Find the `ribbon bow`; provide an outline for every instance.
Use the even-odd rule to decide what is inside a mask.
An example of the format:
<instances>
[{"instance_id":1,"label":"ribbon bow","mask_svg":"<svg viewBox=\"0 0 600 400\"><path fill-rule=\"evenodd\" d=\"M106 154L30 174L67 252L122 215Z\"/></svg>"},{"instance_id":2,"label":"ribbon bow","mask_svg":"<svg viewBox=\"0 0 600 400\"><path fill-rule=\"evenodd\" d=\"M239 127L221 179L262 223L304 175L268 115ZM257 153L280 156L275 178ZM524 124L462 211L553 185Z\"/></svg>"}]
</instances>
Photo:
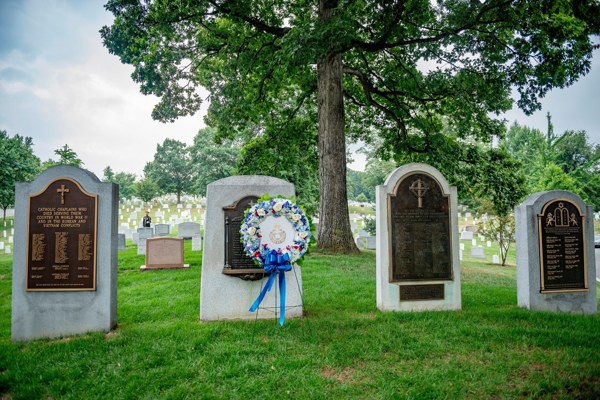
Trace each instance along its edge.
<instances>
[{"instance_id":1,"label":"ribbon bow","mask_svg":"<svg viewBox=\"0 0 600 400\"><path fill-rule=\"evenodd\" d=\"M290 271L292 268L290 261L289 253L280 254L275 250L270 250L265 259L265 262L263 268L266 273L270 273L269 279L259 295L248 311L252 312L256 311L264 298L266 293L270 291L277 275L279 276L280 298L280 317L279 322L280 326L284 326L285 318L286 291L285 272Z\"/></svg>"}]
</instances>

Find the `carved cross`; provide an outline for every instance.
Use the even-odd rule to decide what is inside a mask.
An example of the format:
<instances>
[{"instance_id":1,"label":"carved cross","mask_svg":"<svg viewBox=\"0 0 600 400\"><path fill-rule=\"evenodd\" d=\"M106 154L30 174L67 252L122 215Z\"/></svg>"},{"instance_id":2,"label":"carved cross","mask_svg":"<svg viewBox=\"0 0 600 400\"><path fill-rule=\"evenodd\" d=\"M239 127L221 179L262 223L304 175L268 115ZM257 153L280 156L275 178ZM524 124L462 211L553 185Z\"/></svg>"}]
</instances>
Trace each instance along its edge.
<instances>
[{"instance_id":1,"label":"carved cross","mask_svg":"<svg viewBox=\"0 0 600 400\"><path fill-rule=\"evenodd\" d=\"M418 208L422 208L422 198L429 188L428 184L427 186L420 178L415 181L412 182L409 188L410 191L417 197L418 201Z\"/></svg>"},{"instance_id":2,"label":"carved cross","mask_svg":"<svg viewBox=\"0 0 600 400\"><path fill-rule=\"evenodd\" d=\"M64 183L59 190L58 188L57 191L57 192L61 194L61 205L64 205L64 194L69 192L70 190L66 188L65 189Z\"/></svg>"}]
</instances>

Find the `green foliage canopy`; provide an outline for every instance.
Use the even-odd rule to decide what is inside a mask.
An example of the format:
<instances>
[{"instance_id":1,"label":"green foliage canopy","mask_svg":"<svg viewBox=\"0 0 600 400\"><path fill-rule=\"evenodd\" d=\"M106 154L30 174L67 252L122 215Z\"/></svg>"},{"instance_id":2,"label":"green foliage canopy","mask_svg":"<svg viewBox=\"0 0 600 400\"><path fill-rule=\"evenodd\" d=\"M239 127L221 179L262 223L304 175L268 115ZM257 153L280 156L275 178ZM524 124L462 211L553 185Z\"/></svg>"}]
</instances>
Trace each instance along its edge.
<instances>
[{"instance_id":1,"label":"green foliage canopy","mask_svg":"<svg viewBox=\"0 0 600 400\"><path fill-rule=\"evenodd\" d=\"M207 185L212 182L236 174L236 165L240 150L240 146L236 142L226 138L221 139L218 144L215 137L216 131L211 128L205 128L200 130L194 138L194 142L190 149L190 164L194 181L191 190L195 193L205 196Z\"/></svg>"},{"instance_id":2,"label":"green foliage canopy","mask_svg":"<svg viewBox=\"0 0 600 400\"><path fill-rule=\"evenodd\" d=\"M42 168L44 170L49 168L53 166L62 165L69 165L77 167L81 167L84 163L77 155L75 151L68 146L66 143L64 146L60 148L55 150L54 153L59 157L58 160L49 159L43 163Z\"/></svg>"},{"instance_id":3,"label":"green foliage canopy","mask_svg":"<svg viewBox=\"0 0 600 400\"><path fill-rule=\"evenodd\" d=\"M147 163L144 169L145 176L155 182L162 193L175 193L177 196L177 203L181 203L181 195L190 191L192 183L192 175L189 149L185 143L172 139L166 138L162 145L157 143L157 148L153 161Z\"/></svg>"},{"instance_id":4,"label":"green foliage canopy","mask_svg":"<svg viewBox=\"0 0 600 400\"><path fill-rule=\"evenodd\" d=\"M339 139L339 129L352 139L370 140L374 134L382 137L385 150L396 154L446 151L443 116L462 139L487 142L503 132L503 123L491 116L512 107L511 88L517 88L519 107L528 113L540 108L538 99L555 87L565 87L589 70L593 47L590 36L600 33L600 4L594 0L494 0L476 1L440 0L356 1L320 0L316 2L279 0L272 2L237 0L152 1L110 0L105 7L116 17L112 26L101 29L104 45L124 62L134 66L132 77L144 94L154 94L160 98L151 115L165 122L196 112L202 103L197 88L202 86L210 92L207 124L216 127L219 134L236 136L248 129L259 137L269 130L279 132L299 115L317 124L317 108L319 113L320 198L336 204L321 204L320 211L337 210L320 225L320 230L344 236L338 243L351 239L349 223L325 228L326 224L341 224L341 213L348 209L336 206L345 196L345 165L334 174L324 160L346 156L344 145L331 151L329 138ZM451 152L444 155L449 158L468 156L460 161L469 162L468 152ZM313 130L294 133L311 137ZM344 103L330 101L344 95ZM333 197L326 191L335 188Z\"/></svg>"},{"instance_id":5,"label":"green foliage canopy","mask_svg":"<svg viewBox=\"0 0 600 400\"><path fill-rule=\"evenodd\" d=\"M155 182L148 178L144 178L135 183L134 187L136 196L146 203L151 202L159 193L159 187Z\"/></svg>"},{"instance_id":6,"label":"green foliage canopy","mask_svg":"<svg viewBox=\"0 0 600 400\"><path fill-rule=\"evenodd\" d=\"M528 193L550 190L568 190L582 197L585 202L593 205L595 210L600 208L600 147L589 142L585 131L575 131L569 130L560 135L555 135L551 121L550 115L548 115L548 129L546 133L514 123L501 143L514 157L523 163L523 170L526 176L526 187Z\"/></svg>"},{"instance_id":7,"label":"green foliage canopy","mask_svg":"<svg viewBox=\"0 0 600 400\"><path fill-rule=\"evenodd\" d=\"M32 148L33 142L30 137L24 137L17 135L11 136L4 130L0 130L0 153L2 156L0 171L0 207L5 212L8 207L14 205L15 195L15 183L21 181L29 181L40 171L40 161L38 157L34 155Z\"/></svg>"}]
</instances>

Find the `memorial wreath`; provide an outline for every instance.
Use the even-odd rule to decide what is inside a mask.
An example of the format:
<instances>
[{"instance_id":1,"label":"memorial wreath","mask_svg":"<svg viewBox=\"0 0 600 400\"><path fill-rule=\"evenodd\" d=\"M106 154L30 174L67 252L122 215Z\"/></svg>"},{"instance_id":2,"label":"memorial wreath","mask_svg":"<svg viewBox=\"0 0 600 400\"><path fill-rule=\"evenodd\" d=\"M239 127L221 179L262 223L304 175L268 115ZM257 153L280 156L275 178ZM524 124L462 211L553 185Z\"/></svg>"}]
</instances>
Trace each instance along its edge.
<instances>
[{"instance_id":1,"label":"memorial wreath","mask_svg":"<svg viewBox=\"0 0 600 400\"><path fill-rule=\"evenodd\" d=\"M302 209L292 200L279 197L271 199L265 196L256 204L246 211L245 217L240 230L242 243L246 254L258 263L270 276L257 299L250 308L251 313L256 311L266 294L272 287L276 277L279 277L280 297L280 325L284 325L285 317L285 272L290 271L293 263L301 259L308 249L311 237L309 221Z\"/></svg>"}]
</instances>

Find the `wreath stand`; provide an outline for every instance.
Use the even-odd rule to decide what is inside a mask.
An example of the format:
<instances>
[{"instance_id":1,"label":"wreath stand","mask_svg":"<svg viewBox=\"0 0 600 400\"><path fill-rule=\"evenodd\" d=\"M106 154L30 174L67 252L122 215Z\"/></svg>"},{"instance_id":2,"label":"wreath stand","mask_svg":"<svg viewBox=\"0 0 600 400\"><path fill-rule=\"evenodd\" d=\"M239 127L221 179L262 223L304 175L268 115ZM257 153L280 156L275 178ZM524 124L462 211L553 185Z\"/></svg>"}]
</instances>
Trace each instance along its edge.
<instances>
[{"instance_id":1,"label":"wreath stand","mask_svg":"<svg viewBox=\"0 0 600 400\"><path fill-rule=\"evenodd\" d=\"M279 304L280 298L279 284L277 281L273 286L272 290L274 290L274 306L263 306L261 303L255 312L255 323L258 322L258 315L260 310L274 314L274 320L277 326L278 324L280 308ZM301 285L300 285L296 271L296 265L293 263L292 268L295 284L298 288L298 292L300 295L300 304L289 305L285 304L285 310L292 309L300 307L304 310L304 304L303 293ZM263 290L264 284L264 278L261 282L259 293Z\"/></svg>"}]
</instances>

